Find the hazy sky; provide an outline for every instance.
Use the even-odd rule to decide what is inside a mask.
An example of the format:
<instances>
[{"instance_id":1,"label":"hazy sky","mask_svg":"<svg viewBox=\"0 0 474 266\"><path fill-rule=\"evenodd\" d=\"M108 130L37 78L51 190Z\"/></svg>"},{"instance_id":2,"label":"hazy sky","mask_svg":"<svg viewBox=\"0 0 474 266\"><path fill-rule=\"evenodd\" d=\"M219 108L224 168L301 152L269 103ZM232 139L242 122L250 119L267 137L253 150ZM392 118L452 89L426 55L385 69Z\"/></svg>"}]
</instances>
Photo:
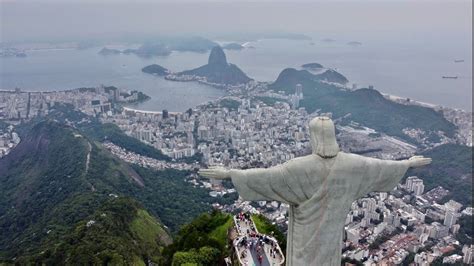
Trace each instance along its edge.
<instances>
[{"instance_id":1,"label":"hazy sky","mask_svg":"<svg viewBox=\"0 0 474 266\"><path fill-rule=\"evenodd\" d=\"M455 35L464 36L466 41L472 41L472 2L452 0L440 1L368 1L358 0L336 1L297 1L272 3L264 1L176 1L172 3L165 1L92 1L0 0L1 16L1 41L7 41L40 39L44 40L110 37L128 33L149 35L174 33L181 34L207 35L220 32L241 32L280 31L312 34L318 32L386 34L421 33L444 36Z\"/></svg>"}]
</instances>

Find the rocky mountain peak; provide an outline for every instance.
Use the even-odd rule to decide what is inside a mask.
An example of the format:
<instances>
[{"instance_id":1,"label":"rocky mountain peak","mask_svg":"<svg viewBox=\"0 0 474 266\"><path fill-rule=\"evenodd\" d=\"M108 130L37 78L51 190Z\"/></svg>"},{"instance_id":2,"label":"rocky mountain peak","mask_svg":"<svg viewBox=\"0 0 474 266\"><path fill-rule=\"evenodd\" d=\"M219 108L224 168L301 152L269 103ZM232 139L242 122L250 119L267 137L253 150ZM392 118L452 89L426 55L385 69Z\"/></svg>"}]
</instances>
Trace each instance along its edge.
<instances>
[{"instance_id":1,"label":"rocky mountain peak","mask_svg":"<svg viewBox=\"0 0 474 266\"><path fill-rule=\"evenodd\" d=\"M225 54L223 50L220 46L217 46L213 47L210 53L209 59L208 60L208 64L211 65L227 65L226 55Z\"/></svg>"}]
</instances>

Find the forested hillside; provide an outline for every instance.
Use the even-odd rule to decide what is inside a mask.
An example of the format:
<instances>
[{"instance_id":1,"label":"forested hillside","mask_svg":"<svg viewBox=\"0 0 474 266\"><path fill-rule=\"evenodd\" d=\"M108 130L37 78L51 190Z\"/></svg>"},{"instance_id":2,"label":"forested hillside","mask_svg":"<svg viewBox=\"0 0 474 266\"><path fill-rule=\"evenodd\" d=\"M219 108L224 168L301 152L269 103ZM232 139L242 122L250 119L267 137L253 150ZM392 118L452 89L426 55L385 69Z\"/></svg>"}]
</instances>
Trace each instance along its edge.
<instances>
[{"instance_id":1,"label":"forested hillside","mask_svg":"<svg viewBox=\"0 0 474 266\"><path fill-rule=\"evenodd\" d=\"M448 136L453 136L455 130L455 126L444 118L442 114L437 112L430 108L412 105L404 105L387 100L377 91L373 89L360 89L353 91L344 90L331 84L322 83L316 76L305 70L298 70L289 68L282 71L275 82L269 87L276 91L284 91L287 93L294 93L296 84L301 84L303 87L304 99L300 102L300 106L305 108L310 113L320 109L323 112L331 112L336 119L350 114L349 119L381 132L413 142L413 140L403 133L403 129L408 128L419 128L425 131L430 132L443 131Z\"/></svg>"},{"instance_id":2,"label":"forested hillside","mask_svg":"<svg viewBox=\"0 0 474 266\"><path fill-rule=\"evenodd\" d=\"M201 213L211 210L210 204L215 201L204 188L196 188L185 180L188 172L171 169L158 171L128 164L120 160L101 147L99 142L93 141L100 138L92 135L86 135L87 131L69 126L51 120L47 120L23 127L22 142L8 155L0 160L0 261L15 258L34 258L43 251L64 242L66 237L71 237L70 232L98 210L112 197L130 197L139 202L146 212L147 217L158 217L159 221L164 224L169 232L176 232L181 225L188 222ZM120 130L113 128L119 134L123 134ZM58 258L51 249L54 259Z\"/></svg>"},{"instance_id":3,"label":"forested hillside","mask_svg":"<svg viewBox=\"0 0 474 266\"><path fill-rule=\"evenodd\" d=\"M159 222L140 206L138 202L129 198L117 197L110 197L91 215L79 222L58 241L47 240L41 247L41 252L33 255L20 257L16 262L22 264L33 264L60 265L73 263L79 265L143 265L150 262L161 263L163 247L171 243L171 238Z\"/></svg>"},{"instance_id":4,"label":"forested hillside","mask_svg":"<svg viewBox=\"0 0 474 266\"><path fill-rule=\"evenodd\" d=\"M463 205L472 206L473 173L473 164L472 160L473 152L473 148L461 145L450 144L446 144L427 151L422 154L433 159L432 164L422 168L411 169L407 175L416 175L423 179L425 186L425 192L437 186L441 186L449 190L450 194L446 198L446 200L453 199L463 204Z\"/></svg>"}]
</instances>

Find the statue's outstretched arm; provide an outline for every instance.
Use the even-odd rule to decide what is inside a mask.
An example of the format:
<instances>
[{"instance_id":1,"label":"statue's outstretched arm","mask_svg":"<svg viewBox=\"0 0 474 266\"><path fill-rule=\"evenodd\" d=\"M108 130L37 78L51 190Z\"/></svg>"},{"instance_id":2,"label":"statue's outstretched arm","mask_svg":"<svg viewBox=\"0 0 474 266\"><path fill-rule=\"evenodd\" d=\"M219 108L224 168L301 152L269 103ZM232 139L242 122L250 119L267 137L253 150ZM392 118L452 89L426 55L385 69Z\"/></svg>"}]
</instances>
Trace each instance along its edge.
<instances>
[{"instance_id":1,"label":"statue's outstretched arm","mask_svg":"<svg viewBox=\"0 0 474 266\"><path fill-rule=\"evenodd\" d=\"M287 203L293 203L297 201L286 180L280 165L268 168L240 170L228 169L221 167L212 167L208 169L203 169L199 171L200 175L210 178L219 179L224 179L231 178L232 182L242 198L246 200L275 200Z\"/></svg>"},{"instance_id":2,"label":"statue's outstretched arm","mask_svg":"<svg viewBox=\"0 0 474 266\"><path fill-rule=\"evenodd\" d=\"M210 168L206 169L200 169L198 173L203 176L210 178L219 179L228 179L232 177L236 177L240 174L246 173L244 174L248 175L252 173L256 175L261 175L272 170L269 170L274 168L257 168L244 170L232 169L227 169L223 167L219 166L211 166Z\"/></svg>"},{"instance_id":3,"label":"statue's outstretched arm","mask_svg":"<svg viewBox=\"0 0 474 266\"><path fill-rule=\"evenodd\" d=\"M356 194L358 199L370 192L387 192L392 190L398 184L405 174L409 167L421 167L431 163L431 158L426 158L422 156L414 156L409 159L400 161L388 160L383 160L371 158L367 160L367 167L361 179L361 183Z\"/></svg>"},{"instance_id":4,"label":"statue's outstretched arm","mask_svg":"<svg viewBox=\"0 0 474 266\"><path fill-rule=\"evenodd\" d=\"M409 165L407 166L412 168L417 167L421 167L427 165L429 165L432 161L432 159L430 158L426 158L422 156L414 156L406 160L402 162L404 162Z\"/></svg>"},{"instance_id":5,"label":"statue's outstretched arm","mask_svg":"<svg viewBox=\"0 0 474 266\"><path fill-rule=\"evenodd\" d=\"M205 177L217 179L226 179L231 178L231 170L227 169L223 167L215 166L213 166L207 169L200 169L198 173L203 176Z\"/></svg>"}]
</instances>

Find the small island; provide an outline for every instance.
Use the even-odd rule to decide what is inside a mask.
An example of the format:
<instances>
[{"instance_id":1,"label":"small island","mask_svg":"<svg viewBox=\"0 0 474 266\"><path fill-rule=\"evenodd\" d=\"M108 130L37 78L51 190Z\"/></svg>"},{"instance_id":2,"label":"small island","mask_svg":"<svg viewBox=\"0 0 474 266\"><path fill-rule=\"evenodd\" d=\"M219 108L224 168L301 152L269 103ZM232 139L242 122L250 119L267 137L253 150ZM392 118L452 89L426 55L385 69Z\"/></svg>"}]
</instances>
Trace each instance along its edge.
<instances>
[{"instance_id":1,"label":"small island","mask_svg":"<svg viewBox=\"0 0 474 266\"><path fill-rule=\"evenodd\" d=\"M301 65L301 66L303 69L312 70L320 70L325 67L322 67L324 66L318 63L309 63L305 64Z\"/></svg>"},{"instance_id":2,"label":"small island","mask_svg":"<svg viewBox=\"0 0 474 266\"><path fill-rule=\"evenodd\" d=\"M101 49L98 53L98 54L103 55L115 55L120 54L123 52L117 49L112 49L105 47Z\"/></svg>"},{"instance_id":3,"label":"small island","mask_svg":"<svg viewBox=\"0 0 474 266\"><path fill-rule=\"evenodd\" d=\"M361 42L355 41L350 41L352 42L348 42L347 45L355 47L361 46L362 44Z\"/></svg>"},{"instance_id":4,"label":"small island","mask_svg":"<svg viewBox=\"0 0 474 266\"><path fill-rule=\"evenodd\" d=\"M321 40L322 42L331 43L336 41L336 40L329 38L325 38Z\"/></svg>"},{"instance_id":5,"label":"small island","mask_svg":"<svg viewBox=\"0 0 474 266\"><path fill-rule=\"evenodd\" d=\"M241 50L245 48L244 46L238 43L229 43L227 44L222 46L223 49L228 50Z\"/></svg>"},{"instance_id":6,"label":"small island","mask_svg":"<svg viewBox=\"0 0 474 266\"><path fill-rule=\"evenodd\" d=\"M159 76L165 76L171 73L169 70L161 66L156 64L153 64L142 68L142 72Z\"/></svg>"},{"instance_id":7,"label":"small island","mask_svg":"<svg viewBox=\"0 0 474 266\"><path fill-rule=\"evenodd\" d=\"M158 43L159 44L145 44L141 46L137 49L126 49L124 50L112 49L105 47L101 49L98 53L105 56L111 55L126 54L135 54L142 57L161 56L165 56L170 55L172 51L162 44Z\"/></svg>"},{"instance_id":8,"label":"small island","mask_svg":"<svg viewBox=\"0 0 474 266\"><path fill-rule=\"evenodd\" d=\"M165 45L161 43L148 43L141 46L137 49L129 49L125 51L131 53L132 53L142 57L161 56L166 56L170 54L171 54L172 50L171 50Z\"/></svg>"},{"instance_id":9,"label":"small island","mask_svg":"<svg viewBox=\"0 0 474 266\"><path fill-rule=\"evenodd\" d=\"M105 47L99 51L99 54L104 55L130 54L134 54L141 57L164 56L168 56L174 51L179 51L183 52L186 51L203 53L209 51L213 47L217 45L216 43L208 39L200 37L194 36L196 37L160 37L149 41L145 43L138 48L134 49L130 48L124 50L112 49Z\"/></svg>"},{"instance_id":10,"label":"small island","mask_svg":"<svg viewBox=\"0 0 474 266\"><path fill-rule=\"evenodd\" d=\"M21 57L19 58L27 57L27 55L24 50L22 50L15 48L0 48L0 57Z\"/></svg>"}]
</instances>

